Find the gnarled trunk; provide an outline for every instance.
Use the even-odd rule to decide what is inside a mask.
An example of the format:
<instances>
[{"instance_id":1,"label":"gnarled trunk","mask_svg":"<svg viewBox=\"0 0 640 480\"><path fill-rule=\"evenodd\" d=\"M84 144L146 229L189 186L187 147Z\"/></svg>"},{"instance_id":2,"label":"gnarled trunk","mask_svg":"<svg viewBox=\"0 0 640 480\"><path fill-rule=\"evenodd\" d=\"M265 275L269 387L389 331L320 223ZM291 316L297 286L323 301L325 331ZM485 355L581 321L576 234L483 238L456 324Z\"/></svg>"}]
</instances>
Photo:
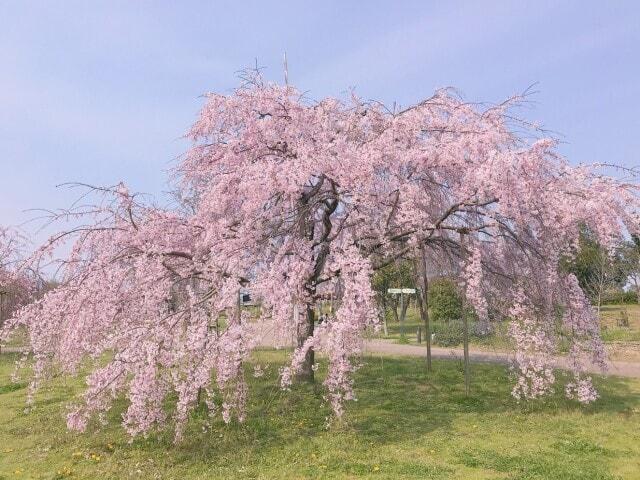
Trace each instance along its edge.
<instances>
[{"instance_id":1,"label":"gnarled trunk","mask_svg":"<svg viewBox=\"0 0 640 480\"><path fill-rule=\"evenodd\" d=\"M314 331L314 310L312 304L307 304L304 320L298 324L297 339L297 347L301 348L307 339L313 335ZM306 352L305 357L300 369L296 375L296 379L301 382L314 383L314 372L313 368L314 362L314 357L315 353L313 347Z\"/></svg>"}]
</instances>

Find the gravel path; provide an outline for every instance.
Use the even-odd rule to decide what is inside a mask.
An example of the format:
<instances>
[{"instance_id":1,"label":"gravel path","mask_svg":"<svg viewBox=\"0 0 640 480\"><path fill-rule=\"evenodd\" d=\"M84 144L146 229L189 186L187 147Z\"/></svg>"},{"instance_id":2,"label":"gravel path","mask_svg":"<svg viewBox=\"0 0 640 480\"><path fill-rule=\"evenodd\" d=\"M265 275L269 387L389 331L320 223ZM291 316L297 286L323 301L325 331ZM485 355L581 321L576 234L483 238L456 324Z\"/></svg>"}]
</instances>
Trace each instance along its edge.
<instances>
[{"instance_id":1,"label":"gravel path","mask_svg":"<svg viewBox=\"0 0 640 480\"><path fill-rule=\"evenodd\" d=\"M0 354L5 353L18 353L22 352L27 348L23 347L2 347L0 350Z\"/></svg>"},{"instance_id":2,"label":"gravel path","mask_svg":"<svg viewBox=\"0 0 640 480\"><path fill-rule=\"evenodd\" d=\"M387 355L410 356L426 356L426 346L397 344L390 341L380 340L369 340L365 342L365 353L371 353ZM470 350L470 358L472 362L487 363L509 364L514 356L510 353L475 350ZM610 361L607 375L611 375L634 378L640 378L640 363L615 361ZM459 359L463 358L463 350L456 348L448 348L432 347L432 358L445 359ZM569 365L568 358L560 356L554 357L553 364L555 368L564 369L569 369ZM587 368L587 372L597 374L602 373L597 366L590 365Z\"/></svg>"},{"instance_id":3,"label":"gravel path","mask_svg":"<svg viewBox=\"0 0 640 480\"><path fill-rule=\"evenodd\" d=\"M426 346L398 344L387 340L366 340L364 350L364 354L375 354L395 356L415 356L426 357ZM482 363L510 364L513 357L511 353L484 351L471 349L470 354L471 362ZM607 375L635 378L640 378L640 362L610 361ZM432 359L463 359L463 350L458 348L441 348L432 346ZM567 357L554 357L553 364L555 368L567 370L569 365ZM13 353L22 351L23 347L3 347L0 353ZM591 365L586 368L589 373L602 374L598 367ZM266 342L262 341L263 346L273 346Z\"/></svg>"}]
</instances>

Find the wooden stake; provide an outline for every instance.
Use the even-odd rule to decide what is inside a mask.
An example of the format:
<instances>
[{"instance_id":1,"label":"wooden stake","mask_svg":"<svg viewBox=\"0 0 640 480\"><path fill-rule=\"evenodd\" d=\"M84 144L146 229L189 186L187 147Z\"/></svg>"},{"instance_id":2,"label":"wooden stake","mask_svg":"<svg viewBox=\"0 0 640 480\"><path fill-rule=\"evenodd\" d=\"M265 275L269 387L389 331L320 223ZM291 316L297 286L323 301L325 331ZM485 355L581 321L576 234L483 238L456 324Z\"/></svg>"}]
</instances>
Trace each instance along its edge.
<instances>
[{"instance_id":1,"label":"wooden stake","mask_svg":"<svg viewBox=\"0 0 640 480\"><path fill-rule=\"evenodd\" d=\"M462 303L463 337L464 365L465 396L469 396L470 392L470 375L469 368L470 370L469 353L469 340L468 317L465 312L466 306L466 298L464 290L461 295ZM464 249L464 234L460 233L460 239L461 253L464 254L463 247Z\"/></svg>"}]
</instances>

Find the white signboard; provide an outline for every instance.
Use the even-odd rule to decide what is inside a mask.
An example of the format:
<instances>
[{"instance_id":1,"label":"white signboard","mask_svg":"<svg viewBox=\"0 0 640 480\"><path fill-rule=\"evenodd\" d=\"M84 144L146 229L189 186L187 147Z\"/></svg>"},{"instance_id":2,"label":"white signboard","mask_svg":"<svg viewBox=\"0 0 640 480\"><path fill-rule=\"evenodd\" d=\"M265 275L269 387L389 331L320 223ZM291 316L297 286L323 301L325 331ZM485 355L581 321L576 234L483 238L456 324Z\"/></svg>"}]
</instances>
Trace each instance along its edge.
<instances>
[{"instance_id":1,"label":"white signboard","mask_svg":"<svg viewBox=\"0 0 640 480\"><path fill-rule=\"evenodd\" d=\"M389 288L387 293L396 294L413 294L417 291L415 289L407 288Z\"/></svg>"}]
</instances>

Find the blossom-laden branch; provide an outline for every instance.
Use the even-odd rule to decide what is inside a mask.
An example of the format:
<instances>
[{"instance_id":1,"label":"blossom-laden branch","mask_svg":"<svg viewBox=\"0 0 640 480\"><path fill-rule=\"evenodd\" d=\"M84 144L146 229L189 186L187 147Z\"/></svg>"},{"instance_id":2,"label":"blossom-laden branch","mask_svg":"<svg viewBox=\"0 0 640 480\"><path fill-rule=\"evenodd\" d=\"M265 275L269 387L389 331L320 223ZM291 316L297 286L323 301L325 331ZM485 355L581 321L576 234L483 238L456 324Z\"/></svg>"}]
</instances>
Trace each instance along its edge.
<instances>
[{"instance_id":1,"label":"blossom-laden branch","mask_svg":"<svg viewBox=\"0 0 640 480\"><path fill-rule=\"evenodd\" d=\"M35 255L42 259L62 242L71 241L71 253L61 262L62 284L22 310L1 334L25 325L35 361L35 387L55 365L72 374L89 358L95 361L84 397L69 415L69 427L83 430L93 415L106 411L115 397L126 393L130 403L122 421L131 435L144 434L172 420L179 440L191 411L203 393L211 411L220 409L224 420L243 419L247 388L242 367L259 341L259 326L269 321L278 344L302 331L290 365L283 370L282 385L288 386L299 370L309 368L313 350L325 352L329 365L325 386L335 414L342 414L344 401L355 397L352 379L365 330L378 324L370 281L372 271L421 247L433 258L449 262L463 285L470 305L485 322L509 317L516 348L516 398L535 398L549 391L555 379L549 364L557 344L557 312L562 312L563 333L572 338L572 366L577 379L567 386L567 393L586 403L596 395L583 373L584 360L605 364L597 321L574 279L558 269L560 255L570 255L585 224L609 247L626 234L639 232L637 184L604 177L594 167L572 167L556 153L554 139L517 135L509 108L518 98L487 110L462 102L447 90L398 113L354 97L347 103L330 97L313 103L292 87L273 85L251 76L250 81L229 95L210 94L189 136L194 143L175 170L178 206L167 210L143 202L122 185L98 191L100 198L89 209L56 213L86 218L82 228L56 236ZM321 294L331 291L338 302L334 314L314 330L312 315L294 315L294 311L309 312ZM250 318L238 308L239 287L247 285L262 302L260 318ZM171 415L165 410L166 398L175 393L179 399ZM537 136L525 122L517 126Z\"/></svg>"}]
</instances>

